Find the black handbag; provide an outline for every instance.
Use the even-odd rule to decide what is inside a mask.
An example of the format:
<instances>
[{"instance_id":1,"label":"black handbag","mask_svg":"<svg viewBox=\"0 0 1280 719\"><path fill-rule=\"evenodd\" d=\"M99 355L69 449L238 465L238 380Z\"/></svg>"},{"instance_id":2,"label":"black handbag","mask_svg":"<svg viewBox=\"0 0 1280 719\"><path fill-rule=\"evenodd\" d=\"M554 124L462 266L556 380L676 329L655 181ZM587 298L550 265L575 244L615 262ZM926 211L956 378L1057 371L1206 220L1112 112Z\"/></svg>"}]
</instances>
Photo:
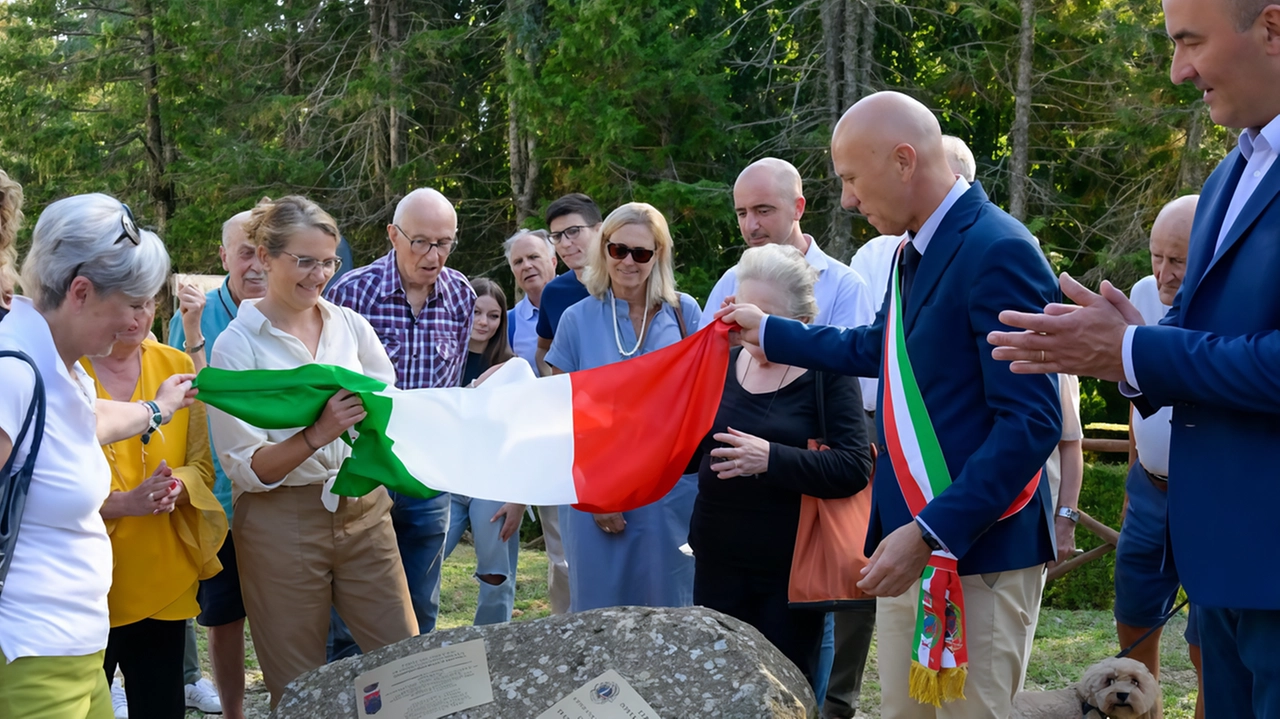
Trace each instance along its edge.
<instances>
[{"instance_id":1,"label":"black handbag","mask_svg":"<svg viewBox=\"0 0 1280 719\"><path fill-rule=\"evenodd\" d=\"M22 351L0 350L0 358L11 357L24 361L31 366L35 376L34 393L20 432L14 440L9 458L0 470L0 593L2 593L13 555L37 456L44 433L47 400L42 378L34 361ZM30 432L34 432L28 454L22 467L15 471L14 466L19 450Z\"/></svg>"}]
</instances>

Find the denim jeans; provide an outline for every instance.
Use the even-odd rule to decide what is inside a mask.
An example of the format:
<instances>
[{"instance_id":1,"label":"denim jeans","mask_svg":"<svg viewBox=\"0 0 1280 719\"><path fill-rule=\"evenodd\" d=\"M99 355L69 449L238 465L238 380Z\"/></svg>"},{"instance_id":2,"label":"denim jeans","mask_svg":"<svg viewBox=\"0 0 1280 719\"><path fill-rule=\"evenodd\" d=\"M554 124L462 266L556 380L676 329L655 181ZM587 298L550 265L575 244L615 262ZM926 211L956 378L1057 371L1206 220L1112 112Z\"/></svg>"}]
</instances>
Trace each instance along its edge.
<instances>
[{"instance_id":1,"label":"denim jeans","mask_svg":"<svg viewBox=\"0 0 1280 719\"><path fill-rule=\"evenodd\" d=\"M475 573L479 586L479 599L474 621L475 626L509 622L514 608L519 542L518 531L504 543L500 537L503 522L489 521L505 503L488 500L474 499L453 493L447 539L445 547L445 557L449 556L457 545L465 528L471 527L477 562ZM500 575L506 578L501 584L492 585L479 578L484 575Z\"/></svg>"},{"instance_id":2,"label":"denim jeans","mask_svg":"<svg viewBox=\"0 0 1280 719\"><path fill-rule=\"evenodd\" d=\"M433 630L437 620L444 546L449 527L450 495L442 494L430 499L419 499L387 490L393 502L391 516L415 614L419 625L419 631L424 634ZM360 653L341 618L333 611L331 618L328 646L328 661Z\"/></svg>"},{"instance_id":3,"label":"denim jeans","mask_svg":"<svg viewBox=\"0 0 1280 719\"><path fill-rule=\"evenodd\" d=\"M826 695L835 654L835 626L833 613L825 613L824 626L818 661L811 684L814 690L819 709L821 709Z\"/></svg>"}]
</instances>

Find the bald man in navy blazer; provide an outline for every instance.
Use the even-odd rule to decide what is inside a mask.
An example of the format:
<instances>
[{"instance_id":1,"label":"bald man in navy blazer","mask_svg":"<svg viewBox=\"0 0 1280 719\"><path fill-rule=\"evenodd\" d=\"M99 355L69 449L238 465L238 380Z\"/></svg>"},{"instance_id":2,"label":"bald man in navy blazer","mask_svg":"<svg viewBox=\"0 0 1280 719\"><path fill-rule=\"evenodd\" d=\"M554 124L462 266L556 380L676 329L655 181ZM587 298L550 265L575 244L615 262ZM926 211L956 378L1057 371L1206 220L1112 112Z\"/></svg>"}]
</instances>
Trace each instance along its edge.
<instances>
[{"instance_id":1,"label":"bald man in navy blazer","mask_svg":"<svg viewBox=\"0 0 1280 719\"><path fill-rule=\"evenodd\" d=\"M861 211L881 233L912 236L901 251L904 336L918 386L930 416L952 483L913 518L887 451L880 454L866 545L871 562L860 586L877 598L878 663L882 690L881 715L887 719L1007 719L1024 670L1031 631L1030 616L1040 601L1044 563L1054 557L1050 491L1041 470L1061 436L1061 414L1056 377L1014 375L992 358L985 334L1001 327L996 315L1007 306L1037 309L1058 298L1057 281L1027 228L990 202L981 187L956 176L948 166L937 119L922 104L898 92L869 95L849 109L833 133L832 157L844 186L843 206ZM908 690L921 572L935 548L955 555L966 607L964 628L971 662L963 699L936 707L911 699ZM741 326L743 342L760 342L771 361L850 375L879 378L888 302L870 326L848 329L812 326L763 314L752 305L729 305L720 316ZM1019 512L1001 517L1030 488L1029 501ZM883 437L885 412L876 412Z\"/></svg>"},{"instance_id":2,"label":"bald man in navy blazer","mask_svg":"<svg viewBox=\"0 0 1280 719\"><path fill-rule=\"evenodd\" d=\"M1166 28L1176 47L1171 74L1174 82L1191 82L1202 90L1212 118L1221 125L1242 129L1238 144L1207 180L1194 218L1185 281L1160 326L1145 327L1124 296L1106 282L1096 295L1064 276L1062 288L1080 306L1071 312L1051 306L1043 316L1009 312L1005 322L1032 332L993 334L997 357L1013 361L1014 372L1074 372L1122 382L1121 389L1144 415L1161 406L1172 406L1168 504L1172 559L1197 612L1202 646L1206 717L1238 719L1280 717L1280 580L1275 553L1280 545L1280 476L1280 290L1280 162L1280 5L1271 0L1164 0Z\"/></svg>"}]
</instances>

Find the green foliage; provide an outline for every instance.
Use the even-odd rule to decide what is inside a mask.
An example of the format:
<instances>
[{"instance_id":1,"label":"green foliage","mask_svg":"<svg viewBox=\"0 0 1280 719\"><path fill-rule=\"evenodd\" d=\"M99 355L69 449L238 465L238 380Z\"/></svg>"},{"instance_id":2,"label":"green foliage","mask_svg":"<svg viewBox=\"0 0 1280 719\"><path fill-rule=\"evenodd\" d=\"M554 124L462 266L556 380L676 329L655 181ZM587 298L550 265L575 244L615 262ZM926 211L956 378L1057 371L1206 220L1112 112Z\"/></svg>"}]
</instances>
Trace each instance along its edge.
<instances>
[{"instance_id":1,"label":"green foliage","mask_svg":"<svg viewBox=\"0 0 1280 719\"><path fill-rule=\"evenodd\" d=\"M828 146L832 122L852 95L831 100L827 67L824 4L810 0L747 3L718 0L336 0L324 3L191 0L14 0L0 5L0 166L25 184L29 217L55 198L78 192L109 191L131 205L142 222L159 228L181 271L216 271L219 224L264 196L305 193L337 217L360 263L386 252L385 228L397 199L416 186L437 186L459 206L461 242L449 264L470 275L486 274L510 282L498 243L516 229L509 141L514 128L533 141L533 210L572 190L592 194L605 211L630 200L651 202L671 221L682 288L701 297L742 249L730 202L732 183L744 165L770 154L800 167L806 182L805 230L840 252L878 233L839 210L839 183L831 174ZM1135 0L1082 0L1066 3L1036 2L1028 222L1057 268L1126 286L1145 271L1146 228L1163 201L1194 188L1229 145L1226 133L1209 122L1193 88L1172 88L1166 74L1171 52L1157 4ZM1007 200L1020 9L1013 0L867 2L876 14L865 52L873 71L858 90L896 87L936 109L945 131L967 140L978 159L980 180L998 204Z\"/></svg>"},{"instance_id":2,"label":"green foliage","mask_svg":"<svg viewBox=\"0 0 1280 719\"><path fill-rule=\"evenodd\" d=\"M1114 552L1110 552L1102 557L1075 569L1046 586L1042 606L1057 609L1110 609L1114 603ZM1128 467L1123 464L1089 464L1085 466L1079 508L1107 526L1119 529L1125 493L1124 488ZM1081 526L1076 532L1076 542L1078 547L1087 551L1101 545L1101 540Z\"/></svg>"}]
</instances>

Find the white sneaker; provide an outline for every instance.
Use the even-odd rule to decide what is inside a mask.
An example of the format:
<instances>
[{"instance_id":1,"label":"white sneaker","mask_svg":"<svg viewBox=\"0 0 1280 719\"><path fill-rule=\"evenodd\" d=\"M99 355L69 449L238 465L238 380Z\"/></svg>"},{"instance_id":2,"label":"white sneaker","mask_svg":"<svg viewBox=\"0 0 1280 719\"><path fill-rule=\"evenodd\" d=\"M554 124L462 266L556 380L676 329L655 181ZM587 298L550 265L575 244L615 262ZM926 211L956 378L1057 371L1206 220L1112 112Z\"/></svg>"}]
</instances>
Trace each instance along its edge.
<instances>
[{"instance_id":1,"label":"white sneaker","mask_svg":"<svg viewBox=\"0 0 1280 719\"><path fill-rule=\"evenodd\" d=\"M223 710L219 697L214 686L207 678L202 678L196 682L185 686L185 700L187 709L194 709L207 714L222 714Z\"/></svg>"},{"instance_id":2,"label":"white sneaker","mask_svg":"<svg viewBox=\"0 0 1280 719\"><path fill-rule=\"evenodd\" d=\"M128 719L128 706L125 691L122 683L118 682L113 679L110 690L113 712L115 719Z\"/></svg>"}]
</instances>

